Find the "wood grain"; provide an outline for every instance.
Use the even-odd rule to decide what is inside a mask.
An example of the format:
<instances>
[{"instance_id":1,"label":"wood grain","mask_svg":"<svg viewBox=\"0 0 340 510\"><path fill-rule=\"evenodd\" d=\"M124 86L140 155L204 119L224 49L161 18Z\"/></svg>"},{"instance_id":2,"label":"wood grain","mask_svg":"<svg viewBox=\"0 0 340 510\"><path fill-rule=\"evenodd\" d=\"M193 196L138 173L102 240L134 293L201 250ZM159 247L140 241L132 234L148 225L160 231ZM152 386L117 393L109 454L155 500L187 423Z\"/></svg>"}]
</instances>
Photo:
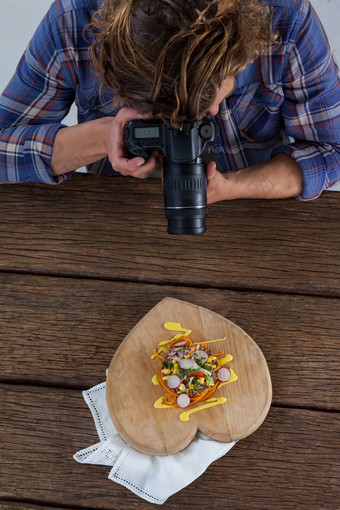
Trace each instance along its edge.
<instances>
[{"instance_id":1,"label":"wood grain","mask_svg":"<svg viewBox=\"0 0 340 510\"><path fill-rule=\"evenodd\" d=\"M228 455L213 463L203 475L192 484L168 500L162 507L166 510L177 510L182 506L192 510L213 508L223 508L229 506L238 510L248 508L263 510L299 508L320 508L335 510L340 496L339 483L339 417L333 413L302 410L272 408L265 422L252 436L238 442ZM155 508L121 486L106 479L110 468L77 464L72 457L75 452L98 441L91 416L79 391L62 389L0 385L1 412L0 417L1 444L0 457L0 502L14 498L46 505L69 506L73 508L132 509L138 506L141 510Z\"/></svg>"},{"instance_id":2,"label":"wood grain","mask_svg":"<svg viewBox=\"0 0 340 510\"><path fill-rule=\"evenodd\" d=\"M90 280L9 274L0 274L0 381L65 386L86 389L105 380L105 372L120 343L138 321L165 296L170 296L202 306L230 319L244 329L257 343L267 359L273 384L273 403L279 405L340 410L339 377L340 352L338 346L340 334L340 301L335 299L227 291Z\"/></svg>"},{"instance_id":3,"label":"wood grain","mask_svg":"<svg viewBox=\"0 0 340 510\"><path fill-rule=\"evenodd\" d=\"M200 478L163 505L164 510L225 508L229 506L235 510L337 509L339 498L339 365L340 269L339 194L325 192L317 201L301 203L291 199L274 201L246 200L209 206L208 233L202 236L176 238L167 235L160 181L78 175L59 186L31 185L0 186L0 381L7 384L0 385L0 510L33 510L57 508L116 510L148 509L155 508L122 487L107 480L108 467L78 465L72 457L76 451L98 441L91 416L79 391L104 380L105 371L122 340L136 323L162 298L169 295L210 309L238 324L256 341L267 359L273 384L273 407L262 426L251 436L238 442L228 455L214 463Z\"/></svg>"},{"instance_id":4,"label":"wood grain","mask_svg":"<svg viewBox=\"0 0 340 510\"><path fill-rule=\"evenodd\" d=\"M263 422L269 410L272 394L272 388L268 366L261 350L245 331L227 319L205 308L177 299L166 297L148 312L128 334L119 347L110 365L107 377L106 393L108 408L113 422L121 437L139 451L153 455L167 455L179 452L191 443L198 429L207 436L217 441L230 442L242 439L253 433ZM190 337L193 342L203 342L226 337L225 341L209 345L213 352L224 352L233 356L233 360L229 365L239 377L236 382L217 390L214 396L226 397L227 403L193 414L187 423L180 422L180 415L184 410L180 408L154 409L154 402L165 395L164 389L153 385L152 378L157 372L160 361L151 359L154 349L158 347L158 342L170 340L176 333L164 330L163 324L169 321L178 322L185 328L193 329ZM195 409L205 402L201 402L189 409Z\"/></svg>"},{"instance_id":5,"label":"wood grain","mask_svg":"<svg viewBox=\"0 0 340 510\"><path fill-rule=\"evenodd\" d=\"M39 505L24 503L19 501L17 502L13 501L9 502L1 502L0 500L0 510L43 510L56 510L68 510L64 507L60 506L56 507L56 506L51 507L44 504L43 506Z\"/></svg>"},{"instance_id":6,"label":"wood grain","mask_svg":"<svg viewBox=\"0 0 340 510\"><path fill-rule=\"evenodd\" d=\"M304 203L291 199L274 201L256 200L233 201L209 206L208 232L201 236L169 236L166 232L161 185L157 179L145 180L77 175L56 187L41 185L13 185L0 187L0 214L2 219L0 227L0 270L32 271L52 274L75 275L103 278L235 289L244 289L331 296L340 296L340 260L334 256L340 249L340 232L338 226L340 211L340 196L335 193L326 193L316 201Z\"/></svg>"}]
</instances>

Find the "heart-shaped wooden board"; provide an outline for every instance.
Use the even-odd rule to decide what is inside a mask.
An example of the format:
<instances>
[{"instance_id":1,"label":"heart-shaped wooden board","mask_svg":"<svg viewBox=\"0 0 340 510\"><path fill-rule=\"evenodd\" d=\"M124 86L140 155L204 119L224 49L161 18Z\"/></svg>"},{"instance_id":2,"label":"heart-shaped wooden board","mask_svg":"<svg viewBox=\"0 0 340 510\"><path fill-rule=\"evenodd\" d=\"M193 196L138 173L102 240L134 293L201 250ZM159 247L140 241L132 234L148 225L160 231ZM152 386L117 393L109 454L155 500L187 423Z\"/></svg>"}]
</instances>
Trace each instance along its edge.
<instances>
[{"instance_id":1,"label":"heart-shaped wooden board","mask_svg":"<svg viewBox=\"0 0 340 510\"><path fill-rule=\"evenodd\" d=\"M255 431L263 422L270 408L272 393L271 380L267 364L263 354L257 345L240 327L223 317L205 308L172 298L165 298L146 314L126 337L117 350L110 365L107 376L106 395L110 416L120 436L128 443L141 452L154 455L166 455L176 453L184 449L193 439L198 429L207 436L220 442L229 442L242 439ZM215 353L224 352L234 357L226 366L236 374L238 379L231 384L227 384L216 390L213 397L226 397L226 402L191 414L187 423L180 420L180 414L206 403L201 401L185 409L173 407L162 409L154 409L154 404L165 392L161 385L154 385L152 380L163 360L156 358L152 359L152 354L160 342L172 339L177 332L164 329L164 323L169 321L179 323L183 328L192 330L189 338L194 342L210 341L227 337L222 341L207 345Z\"/></svg>"}]
</instances>

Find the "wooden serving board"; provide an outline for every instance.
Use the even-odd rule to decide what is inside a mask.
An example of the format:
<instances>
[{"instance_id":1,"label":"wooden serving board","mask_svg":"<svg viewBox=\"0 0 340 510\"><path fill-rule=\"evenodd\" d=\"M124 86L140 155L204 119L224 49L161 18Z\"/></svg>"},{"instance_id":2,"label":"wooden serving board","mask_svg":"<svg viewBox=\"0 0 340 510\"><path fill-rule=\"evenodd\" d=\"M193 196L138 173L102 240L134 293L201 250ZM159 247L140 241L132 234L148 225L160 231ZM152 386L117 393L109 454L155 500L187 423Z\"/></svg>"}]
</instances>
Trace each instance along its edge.
<instances>
[{"instance_id":1,"label":"wooden serving board","mask_svg":"<svg viewBox=\"0 0 340 510\"><path fill-rule=\"evenodd\" d=\"M156 455L166 455L176 453L184 449L193 439L198 429L204 434L213 439L224 442L239 440L253 433L263 422L270 408L272 393L271 380L267 364L263 354L255 342L238 326L220 315L199 306L171 298L165 298L152 309L130 332L118 348L108 370L106 392L108 408L112 420L118 432L125 441L141 452ZM226 340L207 345L215 354L222 351L233 356L233 360L225 366L233 370L238 377L237 381L226 385L216 390L214 397L227 397L227 402L191 414L188 422L182 422L179 417L182 412L195 408L205 403L201 401L185 409L171 407L164 409L154 409L154 402L166 393L161 385L154 385L152 379L162 362L159 358L151 359L153 353L159 342L172 339L176 333L165 329L163 324L169 321L178 323L184 328L193 330L189 337L194 342L209 341L226 337Z\"/></svg>"}]
</instances>

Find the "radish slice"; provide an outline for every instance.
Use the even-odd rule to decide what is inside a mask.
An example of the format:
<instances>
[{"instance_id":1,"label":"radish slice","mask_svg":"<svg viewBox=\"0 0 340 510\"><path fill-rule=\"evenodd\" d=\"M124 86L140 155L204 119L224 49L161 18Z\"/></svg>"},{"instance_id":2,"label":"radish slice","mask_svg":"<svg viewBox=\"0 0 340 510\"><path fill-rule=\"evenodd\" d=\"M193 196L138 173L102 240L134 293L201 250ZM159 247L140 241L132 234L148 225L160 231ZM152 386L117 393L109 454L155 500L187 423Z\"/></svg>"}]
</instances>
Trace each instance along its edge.
<instances>
[{"instance_id":1,"label":"radish slice","mask_svg":"<svg viewBox=\"0 0 340 510\"><path fill-rule=\"evenodd\" d=\"M205 351L201 350L197 350L195 354L196 354L196 356L204 362L207 361L208 357L208 355Z\"/></svg>"},{"instance_id":2,"label":"radish slice","mask_svg":"<svg viewBox=\"0 0 340 510\"><path fill-rule=\"evenodd\" d=\"M228 382L231 376L231 373L229 369L225 368L221 368L218 372L218 377L220 381L224 382Z\"/></svg>"},{"instance_id":3,"label":"radish slice","mask_svg":"<svg viewBox=\"0 0 340 510\"><path fill-rule=\"evenodd\" d=\"M188 343L185 341L177 343L171 347L176 348L186 345Z\"/></svg>"},{"instance_id":4,"label":"radish slice","mask_svg":"<svg viewBox=\"0 0 340 510\"><path fill-rule=\"evenodd\" d=\"M172 389L176 389L180 386L181 382L181 379L176 375L172 375L168 378L167 383L169 388Z\"/></svg>"},{"instance_id":5,"label":"radish slice","mask_svg":"<svg viewBox=\"0 0 340 510\"><path fill-rule=\"evenodd\" d=\"M195 363L194 360L190 359L185 359L185 358L181 360L179 364L180 367L185 370L188 370L194 367Z\"/></svg>"},{"instance_id":6,"label":"radish slice","mask_svg":"<svg viewBox=\"0 0 340 510\"><path fill-rule=\"evenodd\" d=\"M184 394L182 394L177 397L177 403L179 407L183 408L187 407L190 403L190 399L188 395Z\"/></svg>"},{"instance_id":7,"label":"radish slice","mask_svg":"<svg viewBox=\"0 0 340 510\"><path fill-rule=\"evenodd\" d=\"M174 360L178 362L182 361L181 360L181 358L176 355L172 357L172 360Z\"/></svg>"}]
</instances>

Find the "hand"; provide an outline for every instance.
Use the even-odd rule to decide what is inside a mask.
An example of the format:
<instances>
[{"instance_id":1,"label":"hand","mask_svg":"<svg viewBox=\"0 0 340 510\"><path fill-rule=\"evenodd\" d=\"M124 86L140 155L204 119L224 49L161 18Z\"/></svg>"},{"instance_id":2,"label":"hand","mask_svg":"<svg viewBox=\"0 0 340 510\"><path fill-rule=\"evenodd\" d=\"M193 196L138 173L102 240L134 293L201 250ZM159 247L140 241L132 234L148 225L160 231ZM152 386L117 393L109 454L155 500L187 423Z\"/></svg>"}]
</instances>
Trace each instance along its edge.
<instances>
[{"instance_id":1,"label":"hand","mask_svg":"<svg viewBox=\"0 0 340 510\"><path fill-rule=\"evenodd\" d=\"M283 153L279 153L271 159L236 171L221 173L217 171L215 162L212 161L207 164L207 179L208 183L207 194L207 199L208 203L213 203L218 201L245 198L270 199L280 199L299 196L303 189L303 175L296 161L289 156Z\"/></svg>"},{"instance_id":2,"label":"hand","mask_svg":"<svg viewBox=\"0 0 340 510\"><path fill-rule=\"evenodd\" d=\"M209 204L220 201L225 200L233 197L228 197L226 194L226 189L228 174L223 174L218 171L216 167L216 163L213 161L209 161L206 168L207 176L207 203Z\"/></svg>"},{"instance_id":3,"label":"hand","mask_svg":"<svg viewBox=\"0 0 340 510\"><path fill-rule=\"evenodd\" d=\"M156 169L160 168L162 158L157 151L154 151L147 162L141 157L136 157L129 159L126 156L126 148L124 131L126 122L137 119L149 120L153 118L152 113L148 113L132 108L123 107L118 113L112 122L108 135L107 145L108 147L108 157L113 169L125 176L131 176L143 179L152 174Z\"/></svg>"}]
</instances>

